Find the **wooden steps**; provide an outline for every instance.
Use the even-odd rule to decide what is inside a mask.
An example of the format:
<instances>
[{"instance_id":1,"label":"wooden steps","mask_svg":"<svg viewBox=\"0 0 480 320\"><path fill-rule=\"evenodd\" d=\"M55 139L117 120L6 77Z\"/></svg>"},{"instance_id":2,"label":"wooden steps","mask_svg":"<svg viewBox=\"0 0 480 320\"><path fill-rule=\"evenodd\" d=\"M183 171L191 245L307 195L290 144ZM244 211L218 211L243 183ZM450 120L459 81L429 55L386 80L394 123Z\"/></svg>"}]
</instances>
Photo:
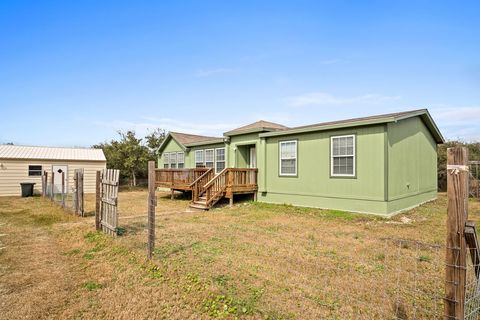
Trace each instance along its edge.
<instances>
[{"instance_id":1,"label":"wooden steps","mask_svg":"<svg viewBox=\"0 0 480 320\"><path fill-rule=\"evenodd\" d=\"M215 175L212 168L210 169L193 181L190 186L192 191L192 202L189 207L196 209L207 210L214 206L218 201L224 197L230 198L230 204L232 204L233 196L236 193L255 193L257 190L257 169L253 168L224 168L222 171Z\"/></svg>"}]
</instances>

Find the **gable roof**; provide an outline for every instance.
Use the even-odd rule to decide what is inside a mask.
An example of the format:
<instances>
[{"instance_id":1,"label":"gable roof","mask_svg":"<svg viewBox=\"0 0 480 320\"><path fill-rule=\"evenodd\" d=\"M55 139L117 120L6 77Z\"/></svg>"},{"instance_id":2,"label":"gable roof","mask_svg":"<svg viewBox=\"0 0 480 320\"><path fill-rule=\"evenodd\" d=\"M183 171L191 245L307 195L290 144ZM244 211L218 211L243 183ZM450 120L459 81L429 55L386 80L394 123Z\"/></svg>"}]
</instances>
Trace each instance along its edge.
<instances>
[{"instance_id":1,"label":"gable roof","mask_svg":"<svg viewBox=\"0 0 480 320\"><path fill-rule=\"evenodd\" d=\"M177 142L177 143L182 149L182 150L186 151L188 147L196 145L210 144L217 143L223 143L223 137L215 137L196 135L177 132L169 132L160 146L157 152L161 152L166 146L171 139Z\"/></svg>"},{"instance_id":2,"label":"gable roof","mask_svg":"<svg viewBox=\"0 0 480 320\"><path fill-rule=\"evenodd\" d=\"M432 118L427 109L419 109L410 111L377 115L365 117L320 123L292 128L278 132L269 132L260 134L260 137L266 137L284 135L300 133L344 128L351 127L394 122L413 117L418 116L422 119L437 143L444 143L445 141L441 133Z\"/></svg>"},{"instance_id":3,"label":"gable roof","mask_svg":"<svg viewBox=\"0 0 480 320\"><path fill-rule=\"evenodd\" d=\"M26 146L14 145L0 145L0 158L7 159L15 159L60 160L87 161L106 161L104 154L102 149L84 148L73 148L51 147Z\"/></svg>"},{"instance_id":4,"label":"gable roof","mask_svg":"<svg viewBox=\"0 0 480 320\"><path fill-rule=\"evenodd\" d=\"M280 124L262 120L249 124L224 133L225 136L237 135L240 134L252 132L272 131L276 131L288 129L289 128L285 126Z\"/></svg>"}]
</instances>

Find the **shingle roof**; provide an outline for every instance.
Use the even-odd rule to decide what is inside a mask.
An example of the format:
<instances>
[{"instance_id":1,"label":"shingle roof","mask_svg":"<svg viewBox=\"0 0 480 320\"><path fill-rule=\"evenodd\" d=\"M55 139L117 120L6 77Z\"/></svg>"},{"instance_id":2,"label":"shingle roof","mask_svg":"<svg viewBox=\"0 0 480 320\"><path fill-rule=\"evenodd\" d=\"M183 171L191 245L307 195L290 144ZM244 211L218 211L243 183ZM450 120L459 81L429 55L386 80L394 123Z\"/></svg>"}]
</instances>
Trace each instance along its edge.
<instances>
[{"instance_id":1,"label":"shingle roof","mask_svg":"<svg viewBox=\"0 0 480 320\"><path fill-rule=\"evenodd\" d=\"M301 133L306 132L327 130L351 127L376 124L392 122L417 116L421 117L427 127L435 139L437 143L444 143L444 138L430 115L427 109L419 109L403 112L391 113L371 116L358 118L353 118L344 120L325 122L309 125L296 127L276 132L269 132L260 134L261 137L265 137Z\"/></svg>"},{"instance_id":2,"label":"shingle roof","mask_svg":"<svg viewBox=\"0 0 480 320\"><path fill-rule=\"evenodd\" d=\"M170 134L176 141L185 145L185 144L194 143L212 140L217 140L222 138L197 135L183 133L175 132L170 132Z\"/></svg>"},{"instance_id":3,"label":"shingle roof","mask_svg":"<svg viewBox=\"0 0 480 320\"><path fill-rule=\"evenodd\" d=\"M256 131L275 131L289 129L286 126L276 123L275 123L262 120L231 130L225 133L225 135L229 135L239 133L258 130Z\"/></svg>"},{"instance_id":4,"label":"shingle roof","mask_svg":"<svg viewBox=\"0 0 480 320\"><path fill-rule=\"evenodd\" d=\"M420 111L423 111L427 109L421 109L417 110L414 110L402 112L383 114L364 117L352 118L348 119L344 119L336 121L323 122L315 124L308 125L291 128L294 129L299 129L304 128L317 127L328 126L338 124L348 124L353 126L358 122L363 122L373 120L378 120L386 118L397 118L406 116L415 115Z\"/></svg>"},{"instance_id":5,"label":"shingle roof","mask_svg":"<svg viewBox=\"0 0 480 320\"><path fill-rule=\"evenodd\" d=\"M102 149L82 148L73 148L51 147L23 146L17 145L0 145L0 158L9 159L34 159L57 160L67 160L90 161L106 161L104 154Z\"/></svg>"}]
</instances>

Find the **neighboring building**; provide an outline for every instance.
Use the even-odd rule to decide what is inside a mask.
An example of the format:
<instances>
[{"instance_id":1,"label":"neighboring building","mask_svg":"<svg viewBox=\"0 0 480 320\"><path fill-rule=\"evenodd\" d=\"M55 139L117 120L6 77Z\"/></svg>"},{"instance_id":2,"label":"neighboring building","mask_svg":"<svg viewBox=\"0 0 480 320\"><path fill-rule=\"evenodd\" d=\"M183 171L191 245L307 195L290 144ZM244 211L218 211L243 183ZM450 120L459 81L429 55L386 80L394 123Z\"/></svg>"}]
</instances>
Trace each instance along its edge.
<instances>
[{"instance_id":1,"label":"neighboring building","mask_svg":"<svg viewBox=\"0 0 480 320\"><path fill-rule=\"evenodd\" d=\"M427 109L323 123L293 128L265 121L261 121L227 132L221 138L207 137L170 132L159 150L159 168L181 168L212 167L217 174L224 168L258 168L258 185L256 196L258 201L343 210L349 211L390 215L436 198L437 194L437 145L445 141Z\"/></svg>"},{"instance_id":2,"label":"neighboring building","mask_svg":"<svg viewBox=\"0 0 480 320\"><path fill-rule=\"evenodd\" d=\"M31 182L35 183L34 190L37 194L41 192L41 176L44 171L47 171L50 180L52 170L55 172L54 179L56 189L61 190L62 183L61 172L66 172L65 177L65 185L71 190L73 183L74 169L84 168L84 192L89 193L95 193L95 187L96 171L101 170L106 168L106 159L101 149L72 148L43 147L8 145L0 145L0 196L19 196L21 192L20 182Z\"/></svg>"}]
</instances>

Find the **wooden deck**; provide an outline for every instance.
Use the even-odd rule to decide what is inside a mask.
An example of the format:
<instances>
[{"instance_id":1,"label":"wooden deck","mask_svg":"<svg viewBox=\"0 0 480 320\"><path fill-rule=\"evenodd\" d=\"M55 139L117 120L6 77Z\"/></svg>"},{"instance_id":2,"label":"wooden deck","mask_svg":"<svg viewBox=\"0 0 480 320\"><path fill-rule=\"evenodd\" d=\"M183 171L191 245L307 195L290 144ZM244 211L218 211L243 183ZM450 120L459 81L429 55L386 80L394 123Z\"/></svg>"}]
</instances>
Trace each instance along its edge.
<instances>
[{"instance_id":1,"label":"wooden deck","mask_svg":"<svg viewBox=\"0 0 480 320\"><path fill-rule=\"evenodd\" d=\"M186 169L155 169L156 180L155 187L166 187L172 190L192 191L192 207L206 210L210 208L223 197L230 199L230 204L232 204L234 194L241 194L250 193L255 194L258 188L257 183L257 175L258 169L254 168L226 168L215 175L213 168L190 168Z\"/></svg>"},{"instance_id":2,"label":"wooden deck","mask_svg":"<svg viewBox=\"0 0 480 320\"><path fill-rule=\"evenodd\" d=\"M155 187L164 187L169 188L173 190L190 191L192 190L192 183L196 180L206 172L210 170L209 168L186 168L182 169L155 169Z\"/></svg>"}]
</instances>

